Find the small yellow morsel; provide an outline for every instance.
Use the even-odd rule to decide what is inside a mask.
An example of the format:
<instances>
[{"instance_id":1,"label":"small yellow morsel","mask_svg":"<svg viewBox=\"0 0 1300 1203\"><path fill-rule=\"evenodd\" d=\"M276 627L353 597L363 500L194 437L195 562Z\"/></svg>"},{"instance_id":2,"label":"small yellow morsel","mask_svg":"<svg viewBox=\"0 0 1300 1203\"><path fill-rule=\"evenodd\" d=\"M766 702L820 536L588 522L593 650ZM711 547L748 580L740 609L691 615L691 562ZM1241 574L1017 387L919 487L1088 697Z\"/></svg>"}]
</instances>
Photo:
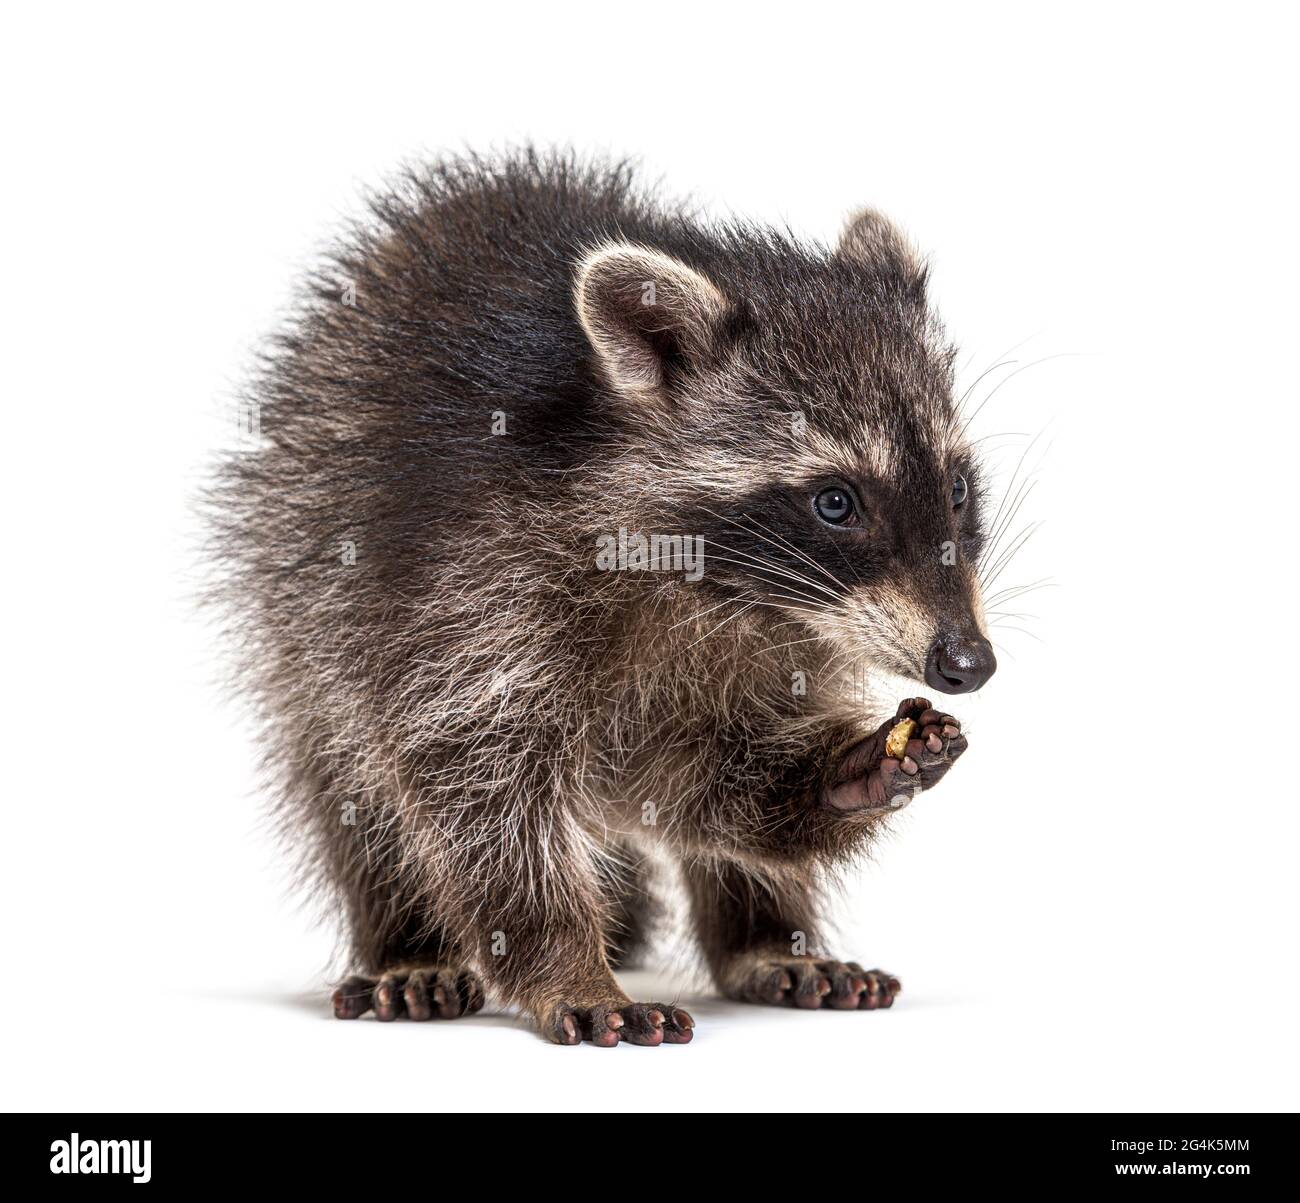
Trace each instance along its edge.
<instances>
[{"instance_id":1,"label":"small yellow morsel","mask_svg":"<svg viewBox=\"0 0 1300 1203\"><path fill-rule=\"evenodd\" d=\"M901 760L906 754L906 746L917 728L916 722L910 719L905 719L898 723L890 730L885 743L886 756Z\"/></svg>"}]
</instances>

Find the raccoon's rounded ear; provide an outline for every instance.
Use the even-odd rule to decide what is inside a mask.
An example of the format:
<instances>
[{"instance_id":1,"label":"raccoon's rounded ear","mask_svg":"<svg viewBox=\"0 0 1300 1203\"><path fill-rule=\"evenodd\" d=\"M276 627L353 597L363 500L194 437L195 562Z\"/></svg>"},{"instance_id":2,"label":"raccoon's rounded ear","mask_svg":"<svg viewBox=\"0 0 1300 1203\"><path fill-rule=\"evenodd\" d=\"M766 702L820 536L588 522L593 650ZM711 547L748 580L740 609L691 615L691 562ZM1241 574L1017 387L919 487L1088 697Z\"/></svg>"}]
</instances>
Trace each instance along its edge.
<instances>
[{"instance_id":1,"label":"raccoon's rounded ear","mask_svg":"<svg viewBox=\"0 0 1300 1203\"><path fill-rule=\"evenodd\" d=\"M839 257L851 260L878 272L883 270L899 277L923 292L927 275L927 268L910 240L887 217L873 209L865 208L851 216L842 233L836 253Z\"/></svg>"},{"instance_id":2,"label":"raccoon's rounded ear","mask_svg":"<svg viewBox=\"0 0 1300 1203\"><path fill-rule=\"evenodd\" d=\"M706 276L669 255L628 242L603 246L587 255L577 267L575 302L578 318L611 385L622 392L635 395L658 395L670 386L675 375L707 358L728 308L724 295Z\"/></svg>"}]
</instances>

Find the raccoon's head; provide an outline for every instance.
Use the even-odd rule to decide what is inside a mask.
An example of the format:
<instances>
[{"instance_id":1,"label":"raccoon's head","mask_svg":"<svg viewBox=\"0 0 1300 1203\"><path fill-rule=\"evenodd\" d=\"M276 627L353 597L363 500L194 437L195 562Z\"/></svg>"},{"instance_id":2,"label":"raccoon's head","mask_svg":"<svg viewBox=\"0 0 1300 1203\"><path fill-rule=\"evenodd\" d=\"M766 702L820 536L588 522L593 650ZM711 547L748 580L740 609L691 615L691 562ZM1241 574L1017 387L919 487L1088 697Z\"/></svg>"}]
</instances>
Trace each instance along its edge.
<instances>
[{"instance_id":1,"label":"raccoon's head","mask_svg":"<svg viewBox=\"0 0 1300 1203\"><path fill-rule=\"evenodd\" d=\"M730 226L719 243L684 240L677 255L628 243L607 244L585 256L576 279L576 307L629 446L617 458L628 526L705 537L705 571L696 587L721 622L742 610L774 644L820 639L839 664L871 666L923 681L938 692L961 693L982 687L997 667L981 610L978 564L984 541L980 472L953 399L953 354L926 303L926 271L897 229L871 210L851 220L834 252L805 247L768 232Z\"/></svg>"}]
</instances>

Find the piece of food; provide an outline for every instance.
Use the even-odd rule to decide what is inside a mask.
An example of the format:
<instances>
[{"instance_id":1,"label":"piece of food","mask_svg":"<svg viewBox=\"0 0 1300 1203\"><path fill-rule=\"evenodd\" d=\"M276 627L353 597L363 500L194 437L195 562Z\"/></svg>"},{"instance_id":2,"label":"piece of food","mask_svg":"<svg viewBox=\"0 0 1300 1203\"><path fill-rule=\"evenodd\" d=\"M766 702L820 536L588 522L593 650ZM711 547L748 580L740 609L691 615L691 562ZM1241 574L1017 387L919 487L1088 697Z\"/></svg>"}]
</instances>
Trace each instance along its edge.
<instances>
[{"instance_id":1,"label":"piece of food","mask_svg":"<svg viewBox=\"0 0 1300 1203\"><path fill-rule=\"evenodd\" d=\"M886 756L901 760L906 754L906 745L918 728L916 722L910 719L904 719L891 728L885 742Z\"/></svg>"}]
</instances>

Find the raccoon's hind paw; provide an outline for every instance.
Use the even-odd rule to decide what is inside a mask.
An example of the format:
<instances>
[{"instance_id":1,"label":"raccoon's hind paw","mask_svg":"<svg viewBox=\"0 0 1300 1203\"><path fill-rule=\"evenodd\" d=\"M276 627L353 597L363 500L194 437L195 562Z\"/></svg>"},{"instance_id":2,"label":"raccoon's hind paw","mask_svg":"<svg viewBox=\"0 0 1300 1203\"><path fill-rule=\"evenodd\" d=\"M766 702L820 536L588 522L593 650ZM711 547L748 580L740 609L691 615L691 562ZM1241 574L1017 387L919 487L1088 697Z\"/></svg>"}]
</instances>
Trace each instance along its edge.
<instances>
[{"instance_id":1,"label":"raccoon's hind paw","mask_svg":"<svg viewBox=\"0 0 1300 1203\"><path fill-rule=\"evenodd\" d=\"M622 1042L652 1047L662 1044L687 1044L693 1037L694 1020L686 1011L668 1004L627 1002L585 1007L560 1003L543 1023L543 1034L556 1043L573 1046L586 1040L600 1047L613 1047Z\"/></svg>"},{"instance_id":2,"label":"raccoon's hind paw","mask_svg":"<svg viewBox=\"0 0 1300 1203\"><path fill-rule=\"evenodd\" d=\"M838 782L825 790L825 803L839 811L884 811L902 808L920 791L936 785L968 747L958 719L933 709L926 698L911 698L900 704L895 718L883 724L875 734L860 742L845 757ZM906 740L896 755L890 755L889 739L904 721L912 726L894 736Z\"/></svg>"},{"instance_id":3,"label":"raccoon's hind paw","mask_svg":"<svg viewBox=\"0 0 1300 1203\"><path fill-rule=\"evenodd\" d=\"M810 1009L869 1010L890 1008L902 985L897 978L879 969L864 970L857 962L844 963L811 956L788 956L753 955L737 959L723 986L724 993L738 1001Z\"/></svg>"},{"instance_id":4,"label":"raccoon's hind paw","mask_svg":"<svg viewBox=\"0 0 1300 1203\"><path fill-rule=\"evenodd\" d=\"M416 1021L435 1019L453 1019L480 1010L484 1004L484 993L478 975L464 967L435 965L422 967L409 967L387 971L377 978L351 976L333 992L334 1017L341 1019L356 1019L373 1009L377 1020L388 1021L403 1017Z\"/></svg>"}]
</instances>

